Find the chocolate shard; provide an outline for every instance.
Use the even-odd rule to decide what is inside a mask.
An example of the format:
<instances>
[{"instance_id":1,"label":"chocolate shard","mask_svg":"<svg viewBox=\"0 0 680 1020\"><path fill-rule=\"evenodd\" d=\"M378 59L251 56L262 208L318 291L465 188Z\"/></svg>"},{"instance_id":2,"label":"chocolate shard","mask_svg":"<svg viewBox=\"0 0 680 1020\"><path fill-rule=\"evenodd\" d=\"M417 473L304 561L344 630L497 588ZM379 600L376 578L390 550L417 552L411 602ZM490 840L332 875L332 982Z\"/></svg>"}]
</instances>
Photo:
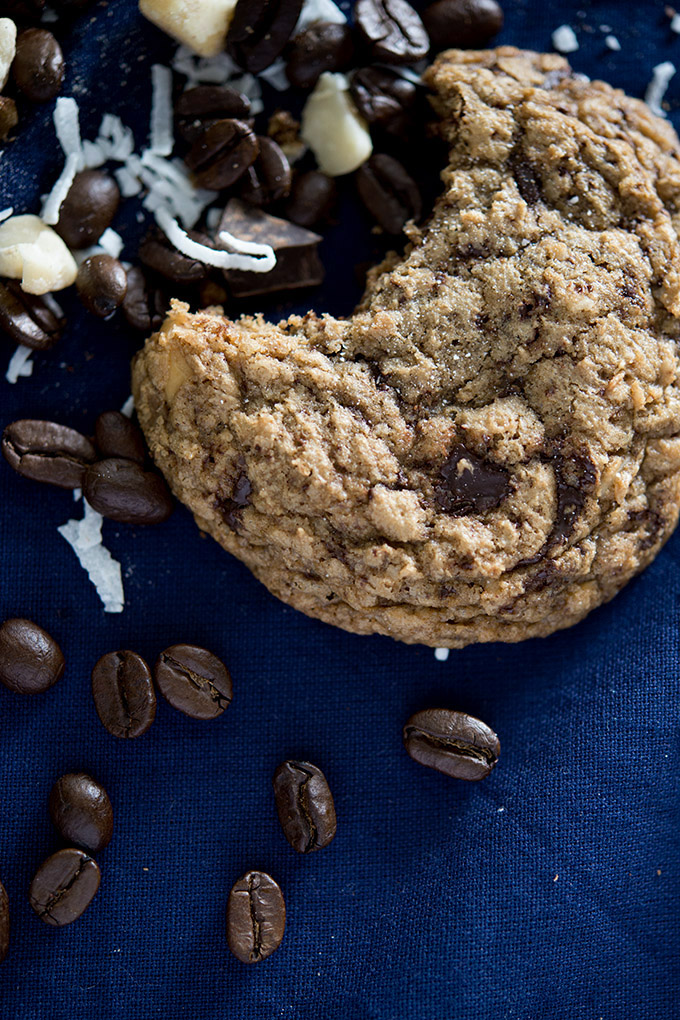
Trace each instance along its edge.
<instances>
[{"instance_id":1,"label":"chocolate shard","mask_svg":"<svg viewBox=\"0 0 680 1020\"><path fill-rule=\"evenodd\" d=\"M268 273L260 273L237 270L226 270L224 274L234 297L243 298L319 285L323 281L324 271L318 255L318 245L322 238L318 234L285 220L249 206L234 197L227 204L216 232L215 243L218 248L228 248L219 239L220 232L225 230L241 240L269 245L274 249L277 260L276 266Z\"/></svg>"},{"instance_id":2,"label":"chocolate shard","mask_svg":"<svg viewBox=\"0 0 680 1020\"><path fill-rule=\"evenodd\" d=\"M440 469L442 481L436 489L435 499L440 509L455 516L464 516L474 513L482 513L495 508L510 493L510 483L507 471L473 454L461 443L454 445L447 460Z\"/></svg>"}]
</instances>

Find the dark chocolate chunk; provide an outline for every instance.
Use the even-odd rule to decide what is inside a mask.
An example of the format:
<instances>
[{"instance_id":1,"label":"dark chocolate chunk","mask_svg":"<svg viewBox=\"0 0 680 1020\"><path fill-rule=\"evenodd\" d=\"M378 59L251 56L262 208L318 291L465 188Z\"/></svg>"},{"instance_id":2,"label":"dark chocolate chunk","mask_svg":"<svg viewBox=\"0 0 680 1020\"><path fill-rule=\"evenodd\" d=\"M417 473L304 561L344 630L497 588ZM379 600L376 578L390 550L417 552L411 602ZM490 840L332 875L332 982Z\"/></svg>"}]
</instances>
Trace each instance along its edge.
<instances>
[{"instance_id":1,"label":"dark chocolate chunk","mask_svg":"<svg viewBox=\"0 0 680 1020\"><path fill-rule=\"evenodd\" d=\"M464 516L474 513L484 513L497 507L510 491L510 483L507 471L473 454L462 443L454 444L448 459L439 471L443 480L436 489L435 499L440 509L455 516Z\"/></svg>"},{"instance_id":2,"label":"dark chocolate chunk","mask_svg":"<svg viewBox=\"0 0 680 1020\"><path fill-rule=\"evenodd\" d=\"M240 526L241 514L244 508L250 504L250 498L252 491L252 487L245 471L245 460L240 456L238 463L239 473L234 482L231 496L218 499L216 505L226 524L234 531L238 531Z\"/></svg>"}]
</instances>

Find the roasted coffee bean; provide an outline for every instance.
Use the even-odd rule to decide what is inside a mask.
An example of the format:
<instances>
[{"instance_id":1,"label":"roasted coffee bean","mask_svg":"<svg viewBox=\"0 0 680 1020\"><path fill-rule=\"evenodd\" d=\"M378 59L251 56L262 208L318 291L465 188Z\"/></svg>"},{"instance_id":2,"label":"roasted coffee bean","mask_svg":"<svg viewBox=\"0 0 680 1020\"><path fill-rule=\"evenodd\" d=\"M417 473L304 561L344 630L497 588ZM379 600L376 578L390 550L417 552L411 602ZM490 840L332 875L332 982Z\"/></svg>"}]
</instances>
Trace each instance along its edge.
<instances>
[{"instance_id":1,"label":"roasted coffee bean","mask_svg":"<svg viewBox=\"0 0 680 1020\"><path fill-rule=\"evenodd\" d=\"M414 117L417 98L416 85L394 72L384 68L368 67L357 70L350 79L350 92L358 111L372 128L378 128L396 136L407 136Z\"/></svg>"},{"instance_id":2,"label":"roasted coffee bean","mask_svg":"<svg viewBox=\"0 0 680 1020\"><path fill-rule=\"evenodd\" d=\"M258 871L248 871L233 885L228 898L226 920L227 940L231 952L243 963L257 963L269 957L280 945L284 935L286 915L285 904L281 889L272 877L266 873Z\"/></svg>"},{"instance_id":3,"label":"roasted coffee bean","mask_svg":"<svg viewBox=\"0 0 680 1020\"><path fill-rule=\"evenodd\" d=\"M113 834L113 809L106 790L95 780L84 772L65 774L56 781L50 792L48 806L52 822L65 840L92 852L97 852L108 846Z\"/></svg>"},{"instance_id":4,"label":"roasted coffee bean","mask_svg":"<svg viewBox=\"0 0 680 1020\"><path fill-rule=\"evenodd\" d=\"M428 35L419 16L406 0L357 0L354 9L354 20L371 53L374 60L392 64L403 64L414 63L427 56L430 46Z\"/></svg>"},{"instance_id":5,"label":"roasted coffee bean","mask_svg":"<svg viewBox=\"0 0 680 1020\"><path fill-rule=\"evenodd\" d=\"M220 716L232 701L232 682L230 674L223 662L204 648L186 644L177 644L166 649L160 655L156 663L154 673L156 684L161 692L173 707L195 719L212 719Z\"/></svg>"},{"instance_id":6,"label":"roasted coffee bean","mask_svg":"<svg viewBox=\"0 0 680 1020\"><path fill-rule=\"evenodd\" d=\"M240 178L254 161L259 151L257 139L248 124L238 119L224 119L214 123L199 135L186 157L185 162L188 168L193 171L196 182L200 187L218 191L230 186Z\"/></svg>"},{"instance_id":7,"label":"roasted coffee bean","mask_svg":"<svg viewBox=\"0 0 680 1020\"><path fill-rule=\"evenodd\" d=\"M122 308L126 320L132 328L148 335L158 329L162 323L169 304L169 298L163 291L148 281L144 273L139 267L133 266L127 271L127 289Z\"/></svg>"},{"instance_id":8,"label":"roasted coffee bean","mask_svg":"<svg viewBox=\"0 0 680 1020\"><path fill-rule=\"evenodd\" d=\"M510 492L509 474L502 468L473 454L463 444L455 444L447 460L440 470L442 481L437 488L435 498L440 509L454 516L464 516L474 513L483 513L495 508Z\"/></svg>"},{"instance_id":9,"label":"roasted coffee bean","mask_svg":"<svg viewBox=\"0 0 680 1020\"><path fill-rule=\"evenodd\" d=\"M82 487L86 466L96 458L96 452L91 441L75 430L49 421L25 419L16 421L7 426L2 436L2 453L12 468L24 477L69 489Z\"/></svg>"},{"instance_id":10,"label":"roasted coffee bean","mask_svg":"<svg viewBox=\"0 0 680 1020\"><path fill-rule=\"evenodd\" d=\"M230 119L247 120L250 115L250 101L245 95L226 85L221 86L202 85L189 89L181 94L176 103L175 108L178 134L187 142L193 143L205 129L217 120Z\"/></svg>"},{"instance_id":11,"label":"roasted coffee bean","mask_svg":"<svg viewBox=\"0 0 680 1020\"><path fill-rule=\"evenodd\" d=\"M181 253L165 238L161 236L153 236L146 239L141 245L138 252L140 260L147 269L178 285L190 286L202 282L208 274L208 268L205 263L200 262ZM199 233L192 230L188 232L191 239L203 244L211 244L210 239Z\"/></svg>"},{"instance_id":12,"label":"roasted coffee bean","mask_svg":"<svg viewBox=\"0 0 680 1020\"><path fill-rule=\"evenodd\" d=\"M5 141L8 137L10 133L18 124L18 113L15 101L11 98L6 96L0 96L0 141Z\"/></svg>"},{"instance_id":13,"label":"roasted coffee bean","mask_svg":"<svg viewBox=\"0 0 680 1020\"><path fill-rule=\"evenodd\" d=\"M308 853L328 845L335 836L337 825L333 798L324 774L318 767L306 761L289 760L282 763L274 772L273 783L277 812L285 837L293 848L300 853Z\"/></svg>"},{"instance_id":14,"label":"roasted coffee bean","mask_svg":"<svg viewBox=\"0 0 680 1020\"><path fill-rule=\"evenodd\" d=\"M9 946L10 930L9 900L4 885L0 881L0 963L3 961L7 954Z\"/></svg>"},{"instance_id":15,"label":"roasted coffee bean","mask_svg":"<svg viewBox=\"0 0 680 1020\"><path fill-rule=\"evenodd\" d=\"M351 63L354 49L351 28L346 24L339 24L328 22L316 22L293 38L287 54L286 75L293 86L304 89L313 88L323 72L332 72L344 69Z\"/></svg>"},{"instance_id":16,"label":"roasted coffee bean","mask_svg":"<svg viewBox=\"0 0 680 1020\"><path fill-rule=\"evenodd\" d=\"M423 11L422 19L431 41L433 51L438 52L450 48L484 48L490 39L502 29L504 20L502 8L495 0L438 0Z\"/></svg>"},{"instance_id":17,"label":"roasted coffee bean","mask_svg":"<svg viewBox=\"0 0 680 1020\"><path fill-rule=\"evenodd\" d=\"M105 517L124 523L140 525L158 524L168 519L174 508L173 499L162 477L154 472L146 471L138 464L122 458L108 458L88 467L83 478L83 494L90 505Z\"/></svg>"},{"instance_id":18,"label":"roasted coffee bean","mask_svg":"<svg viewBox=\"0 0 680 1020\"><path fill-rule=\"evenodd\" d=\"M43 921L54 926L65 926L78 919L84 912L98 891L101 876L99 868L95 861L84 852L74 848L67 848L59 851L45 860L38 869L29 887L29 900L32 908Z\"/></svg>"},{"instance_id":19,"label":"roasted coffee bean","mask_svg":"<svg viewBox=\"0 0 680 1020\"><path fill-rule=\"evenodd\" d=\"M61 337L66 321L60 308L49 294L43 297L26 294L16 280L0 280L0 328L16 342L38 350L45 350L54 345Z\"/></svg>"},{"instance_id":20,"label":"roasted coffee bean","mask_svg":"<svg viewBox=\"0 0 680 1020\"><path fill-rule=\"evenodd\" d=\"M359 169L356 174L356 182L359 195L367 209L387 233L399 235L408 219L419 219L422 207L420 194L417 184L398 160L386 154L378 154L370 157Z\"/></svg>"},{"instance_id":21,"label":"roasted coffee bean","mask_svg":"<svg viewBox=\"0 0 680 1020\"><path fill-rule=\"evenodd\" d=\"M21 618L13 618L4 621L0 628L0 682L13 691L24 694L33 694L40 693L48 689L60 679L64 672L65 664L63 653L54 638L33 621Z\"/></svg>"},{"instance_id":22,"label":"roasted coffee bean","mask_svg":"<svg viewBox=\"0 0 680 1020\"><path fill-rule=\"evenodd\" d=\"M122 305L127 289L127 273L121 263L115 258L107 254L96 254L85 259L79 268L76 285L79 296L86 309L100 318L108 318Z\"/></svg>"},{"instance_id":23,"label":"roasted coffee bean","mask_svg":"<svg viewBox=\"0 0 680 1020\"><path fill-rule=\"evenodd\" d=\"M154 721L156 710L156 699L150 669L142 657L130 650L121 650L103 655L95 665L91 675L93 696L96 710L101 722L112 735L121 738L136 738L145 733Z\"/></svg>"},{"instance_id":24,"label":"roasted coffee bean","mask_svg":"<svg viewBox=\"0 0 680 1020\"><path fill-rule=\"evenodd\" d=\"M267 206L287 196L291 190L292 175L290 165L287 158L277 143L267 137L258 137L259 153L255 163L246 171L239 190L242 198L250 204L260 207Z\"/></svg>"},{"instance_id":25,"label":"roasted coffee bean","mask_svg":"<svg viewBox=\"0 0 680 1020\"><path fill-rule=\"evenodd\" d=\"M65 69L61 47L51 32L44 29L31 28L19 33L16 43L16 52L12 68L15 84L30 102L45 102L53 99L60 93Z\"/></svg>"},{"instance_id":26,"label":"roasted coffee bean","mask_svg":"<svg viewBox=\"0 0 680 1020\"><path fill-rule=\"evenodd\" d=\"M327 218L336 202L337 198L337 187L334 179L318 171L309 171L297 176L293 182L290 198L285 207L285 215L287 219L300 226L310 228Z\"/></svg>"},{"instance_id":27,"label":"roasted coffee bean","mask_svg":"<svg viewBox=\"0 0 680 1020\"><path fill-rule=\"evenodd\" d=\"M120 199L120 192L114 179L107 173L97 169L82 171L76 175L65 199L61 206L59 220L54 228L66 242L70 248L79 249L94 245L101 235L110 225L117 211Z\"/></svg>"},{"instance_id":28,"label":"roasted coffee bean","mask_svg":"<svg viewBox=\"0 0 680 1020\"><path fill-rule=\"evenodd\" d=\"M407 752L415 761L456 778L472 781L477 781L486 777L496 765L500 754L500 743L498 737L485 723L467 714L446 709L430 709L418 712L409 719L403 730L403 739Z\"/></svg>"},{"instance_id":29,"label":"roasted coffee bean","mask_svg":"<svg viewBox=\"0 0 680 1020\"><path fill-rule=\"evenodd\" d=\"M118 411L109 411L101 413L95 422L95 445L103 458L121 458L134 461L143 466L146 456L146 450L144 438L140 429L125 415Z\"/></svg>"},{"instance_id":30,"label":"roasted coffee bean","mask_svg":"<svg viewBox=\"0 0 680 1020\"><path fill-rule=\"evenodd\" d=\"M238 64L247 71L256 74L268 67L280 55L291 36L300 15L303 0L238 0L227 35L226 50Z\"/></svg>"}]
</instances>

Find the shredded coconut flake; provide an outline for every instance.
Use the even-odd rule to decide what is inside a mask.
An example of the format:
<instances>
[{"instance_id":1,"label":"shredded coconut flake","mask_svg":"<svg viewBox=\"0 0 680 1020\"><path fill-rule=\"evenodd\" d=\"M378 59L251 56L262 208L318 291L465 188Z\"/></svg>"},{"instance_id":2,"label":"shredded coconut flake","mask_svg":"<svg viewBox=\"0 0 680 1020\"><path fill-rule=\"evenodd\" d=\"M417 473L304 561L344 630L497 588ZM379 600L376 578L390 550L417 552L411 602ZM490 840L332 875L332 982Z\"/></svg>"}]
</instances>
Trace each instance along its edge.
<instances>
[{"instance_id":1,"label":"shredded coconut flake","mask_svg":"<svg viewBox=\"0 0 680 1020\"><path fill-rule=\"evenodd\" d=\"M271 271L276 264L276 256L271 246L252 242L242 241L225 231L220 232L219 239L233 249L233 253L210 248L192 240L178 224L166 207L161 206L155 212L156 221L173 245L182 253L205 264L224 269L235 269L262 273Z\"/></svg>"},{"instance_id":2,"label":"shredded coconut flake","mask_svg":"<svg viewBox=\"0 0 680 1020\"><path fill-rule=\"evenodd\" d=\"M102 544L101 533L103 518L84 500L84 517L80 520L71 519L57 529L62 536L72 547L81 565L87 572L104 606L104 612L119 613L123 611L124 599L121 565Z\"/></svg>"},{"instance_id":3,"label":"shredded coconut flake","mask_svg":"<svg viewBox=\"0 0 680 1020\"><path fill-rule=\"evenodd\" d=\"M8 207L1 211L0 212L0 223L12 216L14 212L14 207Z\"/></svg>"},{"instance_id":4,"label":"shredded coconut flake","mask_svg":"<svg viewBox=\"0 0 680 1020\"><path fill-rule=\"evenodd\" d=\"M84 165L84 158L80 132L78 104L73 97L59 97L56 102L53 117L54 124L58 140L67 159L71 156L76 156L78 160L78 169L82 169Z\"/></svg>"},{"instance_id":5,"label":"shredded coconut flake","mask_svg":"<svg viewBox=\"0 0 680 1020\"><path fill-rule=\"evenodd\" d=\"M34 353L32 349L20 344L16 349L10 360L6 373L6 381L14 385L20 377L28 377L32 375L33 369L33 363L31 358Z\"/></svg>"},{"instance_id":6,"label":"shredded coconut flake","mask_svg":"<svg viewBox=\"0 0 680 1020\"><path fill-rule=\"evenodd\" d=\"M82 490L79 488L74 488L72 492L74 502L78 502L82 497Z\"/></svg>"},{"instance_id":7,"label":"shredded coconut flake","mask_svg":"<svg viewBox=\"0 0 680 1020\"><path fill-rule=\"evenodd\" d=\"M675 65L671 61L666 61L654 67L652 72L653 76L651 81L645 93L645 101L653 112L658 116L665 118L667 115L661 106L662 101L668 88L670 82L676 71Z\"/></svg>"},{"instance_id":8,"label":"shredded coconut flake","mask_svg":"<svg viewBox=\"0 0 680 1020\"><path fill-rule=\"evenodd\" d=\"M259 77L264 80L272 87L278 91L284 91L290 88L290 82L286 74L286 63L280 58L260 73Z\"/></svg>"},{"instance_id":9,"label":"shredded coconut flake","mask_svg":"<svg viewBox=\"0 0 680 1020\"><path fill-rule=\"evenodd\" d=\"M70 189L82 162L81 155L72 152L67 158L62 172L50 192L45 198L42 208L41 219L46 225L55 225L59 219L60 208Z\"/></svg>"},{"instance_id":10,"label":"shredded coconut flake","mask_svg":"<svg viewBox=\"0 0 680 1020\"><path fill-rule=\"evenodd\" d=\"M346 23L347 18L340 8L331 0L305 0L297 23L293 32L293 37L315 22L331 22L337 24Z\"/></svg>"},{"instance_id":11,"label":"shredded coconut flake","mask_svg":"<svg viewBox=\"0 0 680 1020\"><path fill-rule=\"evenodd\" d=\"M621 50L621 45L618 39L613 35L607 35L604 41L606 46L611 50L617 52Z\"/></svg>"},{"instance_id":12,"label":"shredded coconut flake","mask_svg":"<svg viewBox=\"0 0 680 1020\"><path fill-rule=\"evenodd\" d=\"M89 169L93 169L102 166L106 161L106 154L100 145L96 142L84 140L83 145L84 166Z\"/></svg>"},{"instance_id":13,"label":"shredded coconut flake","mask_svg":"<svg viewBox=\"0 0 680 1020\"><path fill-rule=\"evenodd\" d=\"M121 407L120 412L127 417L130 418L134 412L135 407L133 395L130 395Z\"/></svg>"},{"instance_id":14,"label":"shredded coconut flake","mask_svg":"<svg viewBox=\"0 0 680 1020\"><path fill-rule=\"evenodd\" d=\"M164 156L169 156L172 152L174 144L173 126L172 91L172 72L170 68L159 64L154 64L151 69L152 79L152 102L150 124L150 150L154 153Z\"/></svg>"},{"instance_id":15,"label":"shredded coconut flake","mask_svg":"<svg viewBox=\"0 0 680 1020\"><path fill-rule=\"evenodd\" d=\"M450 653L450 649L438 647L434 651L435 659L438 661L446 661L448 658Z\"/></svg>"},{"instance_id":16,"label":"shredded coconut flake","mask_svg":"<svg viewBox=\"0 0 680 1020\"><path fill-rule=\"evenodd\" d=\"M137 176L130 171L126 165L118 168L114 171L114 175L117 181L122 197L127 198L137 195L142 189L142 185Z\"/></svg>"},{"instance_id":17,"label":"shredded coconut flake","mask_svg":"<svg viewBox=\"0 0 680 1020\"><path fill-rule=\"evenodd\" d=\"M670 27L671 31L680 34L680 13L675 13L672 18L670 23Z\"/></svg>"},{"instance_id":18,"label":"shredded coconut flake","mask_svg":"<svg viewBox=\"0 0 680 1020\"><path fill-rule=\"evenodd\" d=\"M551 37L553 46L557 51L564 54L574 52L580 48L574 31L570 26L565 24L554 30Z\"/></svg>"},{"instance_id":19,"label":"shredded coconut flake","mask_svg":"<svg viewBox=\"0 0 680 1020\"><path fill-rule=\"evenodd\" d=\"M117 259L120 255L124 246L124 242L121 236L111 228L107 228L103 233L98 240L97 245L106 253Z\"/></svg>"}]
</instances>

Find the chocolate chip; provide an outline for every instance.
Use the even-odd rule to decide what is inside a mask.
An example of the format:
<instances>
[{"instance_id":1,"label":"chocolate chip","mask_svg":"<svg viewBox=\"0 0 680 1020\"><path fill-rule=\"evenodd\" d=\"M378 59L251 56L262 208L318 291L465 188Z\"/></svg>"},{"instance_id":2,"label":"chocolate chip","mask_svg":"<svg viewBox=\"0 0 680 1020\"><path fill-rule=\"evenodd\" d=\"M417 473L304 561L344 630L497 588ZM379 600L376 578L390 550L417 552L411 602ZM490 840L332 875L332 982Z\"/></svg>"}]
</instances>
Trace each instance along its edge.
<instances>
[{"instance_id":1,"label":"chocolate chip","mask_svg":"<svg viewBox=\"0 0 680 1020\"><path fill-rule=\"evenodd\" d=\"M54 228L66 242L70 248L81 249L95 244L102 234L110 225L117 211L120 199L120 193L116 182L109 174L99 170L84 170L76 175L69 191L61 206L59 220Z\"/></svg>"},{"instance_id":2,"label":"chocolate chip","mask_svg":"<svg viewBox=\"0 0 680 1020\"><path fill-rule=\"evenodd\" d=\"M511 161L511 170L521 196L528 205L535 205L542 199L542 183L540 175L537 168L527 161L517 158Z\"/></svg>"},{"instance_id":3,"label":"chocolate chip","mask_svg":"<svg viewBox=\"0 0 680 1020\"><path fill-rule=\"evenodd\" d=\"M286 197L291 190L292 175L290 165L286 156L278 144L269 137L258 136L259 153L257 158L244 175L239 191L240 197L252 205L260 207L269 205Z\"/></svg>"},{"instance_id":4,"label":"chocolate chip","mask_svg":"<svg viewBox=\"0 0 680 1020\"><path fill-rule=\"evenodd\" d=\"M245 95L226 85L199 85L186 91L180 95L175 105L178 133L186 142L193 143L205 129L217 120L230 119L248 120L250 113L250 101Z\"/></svg>"},{"instance_id":5,"label":"chocolate chip","mask_svg":"<svg viewBox=\"0 0 680 1020\"><path fill-rule=\"evenodd\" d=\"M292 39L287 57L286 75L293 86L304 89L312 89L322 73L342 70L351 63L354 48L351 30L348 25L321 21L311 25Z\"/></svg>"},{"instance_id":6,"label":"chocolate chip","mask_svg":"<svg viewBox=\"0 0 680 1020\"><path fill-rule=\"evenodd\" d=\"M256 74L268 67L280 55L291 36L300 15L303 0L238 0L227 35L226 44L227 51L240 66L251 73Z\"/></svg>"},{"instance_id":7,"label":"chocolate chip","mask_svg":"<svg viewBox=\"0 0 680 1020\"><path fill-rule=\"evenodd\" d=\"M502 8L495 0L438 0L423 11L422 19L431 41L433 51L438 52L450 48L485 47L490 39L502 29L504 20Z\"/></svg>"},{"instance_id":8,"label":"chocolate chip","mask_svg":"<svg viewBox=\"0 0 680 1020\"><path fill-rule=\"evenodd\" d=\"M35 349L44 350L49 348L60 339L66 322L60 308L50 296L39 297L25 293L18 282L13 280L1 280L0 285L0 328L16 342Z\"/></svg>"},{"instance_id":9,"label":"chocolate chip","mask_svg":"<svg viewBox=\"0 0 680 1020\"><path fill-rule=\"evenodd\" d=\"M422 209L421 197L417 184L398 160L388 154L377 154L370 157L356 172L356 182L359 195L366 208L387 233L399 234L409 219L418 219Z\"/></svg>"},{"instance_id":10,"label":"chocolate chip","mask_svg":"<svg viewBox=\"0 0 680 1020\"><path fill-rule=\"evenodd\" d=\"M337 186L334 179L318 171L312 170L294 177L291 194L284 211L287 219L300 226L310 228L327 218L337 200Z\"/></svg>"},{"instance_id":11,"label":"chocolate chip","mask_svg":"<svg viewBox=\"0 0 680 1020\"><path fill-rule=\"evenodd\" d=\"M406 0L357 0L353 11L355 23L367 45L374 60L392 64L402 64L415 63L427 56L430 46L428 35L419 16Z\"/></svg>"},{"instance_id":12,"label":"chocolate chip","mask_svg":"<svg viewBox=\"0 0 680 1020\"><path fill-rule=\"evenodd\" d=\"M15 83L26 98L32 102L40 103L49 101L57 96L61 89L65 69L62 49L52 33L44 29L31 28L19 33L16 43L16 52L12 68Z\"/></svg>"},{"instance_id":13,"label":"chocolate chip","mask_svg":"<svg viewBox=\"0 0 680 1020\"><path fill-rule=\"evenodd\" d=\"M236 199L231 199L224 212L217 233L224 230L243 240L272 245L277 257L277 265L268 273L258 273L236 270L227 270L224 274L233 296L241 298L317 285L323 280L324 272L317 250L321 237L297 225L248 206Z\"/></svg>"},{"instance_id":14,"label":"chocolate chip","mask_svg":"<svg viewBox=\"0 0 680 1020\"><path fill-rule=\"evenodd\" d=\"M193 171L197 185L203 188L219 191L235 183L255 160L259 150L257 139L247 122L236 119L224 119L214 123L197 137L185 159L187 167Z\"/></svg>"},{"instance_id":15,"label":"chocolate chip","mask_svg":"<svg viewBox=\"0 0 680 1020\"><path fill-rule=\"evenodd\" d=\"M250 498L252 491L252 487L245 471L245 461L241 456L238 462L239 472L233 484L233 488L230 496L221 498L216 501L216 507L229 527L236 532L240 529L242 510L250 504Z\"/></svg>"},{"instance_id":16,"label":"chocolate chip","mask_svg":"<svg viewBox=\"0 0 680 1020\"><path fill-rule=\"evenodd\" d=\"M85 259L78 270L76 285L79 296L85 308L99 318L108 318L121 306L127 291L127 274L122 264L115 258L107 254L98 254Z\"/></svg>"},{"instance_id":17,"label":"chocolate chip","mask_svg":"<svg viewBox=\"0 0 680 1020\"><path fill-rule=\"evenodd\" d=\"M646 533L639 541L639 546L640 550L645 550L655 545L664 523L663 519L657 512L648 509L637 511L628 511L627 517L631 525L623 530L627 531L632 530L637 530L641 527L645 529Z\"/></svg>"},{"instance_id":18,"label":"chocolate chip","mask_svg":"<svg viewBox=\"0 0 680 1020\"><path fill-rule=\"evenodd\" d=\"M473 513L484 513L497 507L510 491L510 483L507 471L473 454L462 444L455 444L440 471L443 480L436 489L435 500L441 510L454 516L466 516Z\"/></svg>"}]
</instances>

